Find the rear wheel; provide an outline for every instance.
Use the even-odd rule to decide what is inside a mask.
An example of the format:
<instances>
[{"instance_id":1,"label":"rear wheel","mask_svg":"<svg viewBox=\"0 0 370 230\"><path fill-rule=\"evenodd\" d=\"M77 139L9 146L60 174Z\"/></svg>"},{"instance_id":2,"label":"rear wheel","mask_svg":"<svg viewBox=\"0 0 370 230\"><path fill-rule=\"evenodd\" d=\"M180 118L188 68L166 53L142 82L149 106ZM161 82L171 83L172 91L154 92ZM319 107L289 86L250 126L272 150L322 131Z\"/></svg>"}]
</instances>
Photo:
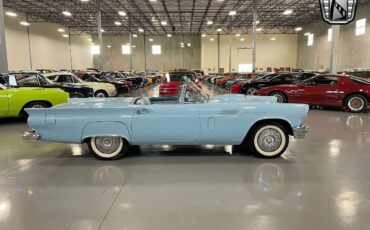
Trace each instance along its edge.
<instances>
[{"instance_id":1,"label":"rear wheel","mask_svg":"<svg viewBox=\"0 0 370 230\"><path fill-rule=\"evenodd\" d=\"M368 103L367 99L363 96L359 94L355 94L348 97L345 102L345 106L347 110L353 113L357 113L364 112L367 110Z\"/></svg>"},{"instance_id":2,"label":"rear wheel","mask_svg":"<svg viewBox=\"0 0 370 230\"><path fill-rule=\"evenodd\" d=\"M278 123L272 122L266 122L258 126L252 130L248 140L248 144L251 151L254 155L260 158L276 158L283 154L286 150L288 146L289 142L289 136L286 129Z\"/></svg>"},{"instance_id":3,"label":"rear wheel","mask_svg":"<svg viewBox=\"0 0 370 230\"><path fill-rule=\"evenodd\" d=\"M25 108L46 108L50 107L47 103L43 102L32 102L28 104Z\"/></svg>"},{"instance_id":4,"label":"rear wheel","mask_svg":"<svg viewBox=\"0 0 370 230\"><path fill-rule=\"evenodd\" d=\"M287 102L287 98L285 94L281 92L273 92L269 95L272 96L273 96L277 98L277 102L280 103L285 103Z\"/></svg>"},{"instance_id":5,"label":"rear wheel","mask_svg":"<svg viewBox=\"0 0 370 230\"><path fill-rule=\"evenodd\" d=\"M257 92L257 88L253 87L248 87L245 91L247 96L248 95L253 95L256 90Z\"/></svg>"},{"instance_id":6,"label":"rear wheel","mask_svg":"<svg viewBox=\"0 0 370 230\"><path fill-rule=\"evenodd\" d=\"M103 136L99 137L93 137L88 141L88 145L90 152L92 152L97 158L105 160L115 160L119 159L125 155L128 150L129 145L128 142L121 137L115 136Z\"/></svg>"},{"instance_id":7,"label":"rear wheel","mask_svg":"<svg viewBox=\"0 0 370 230\"><path fill-rule=\"evenodd\" d=\"M95 92L94 96L97 97L108 97L108 94L103 90L99 90Z\"/></svg>"}]
</instances>

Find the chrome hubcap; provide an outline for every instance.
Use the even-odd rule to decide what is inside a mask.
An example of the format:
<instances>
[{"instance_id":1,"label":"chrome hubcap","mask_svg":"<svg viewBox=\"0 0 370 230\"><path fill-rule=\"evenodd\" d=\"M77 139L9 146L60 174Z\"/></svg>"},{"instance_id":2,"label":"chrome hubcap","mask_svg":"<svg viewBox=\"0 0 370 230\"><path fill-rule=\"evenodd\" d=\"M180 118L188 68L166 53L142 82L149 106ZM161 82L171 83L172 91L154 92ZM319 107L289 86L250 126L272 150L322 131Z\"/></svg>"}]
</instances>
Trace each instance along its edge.
<instances>
[{"instance_id":1,"label":"chrome hubcap","mask_svg":"<svg viewBox=\"0 0 370 230\"><path fill-rule=\"evenodd\" d=\"M96 97L105 97L105 94L103 93L98 93L97 92Z\"/></svg>"},{"instance_id":2,"label":"chrome hubcap","mask_svg":"<svg viewBox=\"0 0 370 230\"><path fill-rule=\"evenodd\" d=\"M282 95L278 94L274 94L273 96L277 98L277 102L279 103L283 103L284 101L284 99Z\"/></svg>"},{"instance_id":3,"label":"chrome hubcap","mask_svg":"<svg viewBox=\"0 0 370 230\"><path fill-rule=\"evenodd\" d=\"M255 88L251 88L247 90L247 95L253 95L256 90Z\"/></svg>"},{"instance_id":4,"label":"chrome hubcap","mask_svg":"<svg viewBox=\"0 0 370 230\"><path fill-rule=\"evenodd\" d=\"M43 108L45 107L39 104L35 104L37 105L34 105L30 108Z\"/></svg>"},{"instance_id":5,"label":"chrome hubcap","mask_svg":"<svg viewBox=\"0 0 370 230\"><path fill-rule=\"evenodd\" d=\"M364 102L362 98L358 97L354 97L350 99L348 103L350 109L354 111L361 111L359 110L363 109L365 103Z\"/></svg>"},{"instance_id":6,"label":"chrome hubcap","mask_svg":"<svg viewBox=\"0 0 370 230\"><path fill-rule=\"evenodd\" d=\"M282 138L280 134L277 130L269 128L265 130L260 133L257 140L258 144L258 145L261 149L262 150L266 152L273 152L277 150L280 146L282 142Z\"/></svg>"},{"instance_id":7,"label":"chrome hubcap","mask_svg":"<svg viewBox=\"0 0 370 230\"><path fill-rule=\"evenodd\" d=\"M101 152L106 154L110 154L116 152L120 145L120 137L96 137L95 140L95 144L97 149Z\"/></svg>"}]
</instances>

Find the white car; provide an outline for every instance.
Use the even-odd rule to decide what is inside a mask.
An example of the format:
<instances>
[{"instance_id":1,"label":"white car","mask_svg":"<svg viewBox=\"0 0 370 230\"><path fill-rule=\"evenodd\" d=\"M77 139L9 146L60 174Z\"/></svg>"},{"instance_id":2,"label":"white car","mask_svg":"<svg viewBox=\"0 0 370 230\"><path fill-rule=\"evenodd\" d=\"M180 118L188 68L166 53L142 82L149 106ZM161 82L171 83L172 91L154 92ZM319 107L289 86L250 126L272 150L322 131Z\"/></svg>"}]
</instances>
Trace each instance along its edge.
<instances>
[{"instance_id":1,"label":"white car","mask_svg":"<svg viewBox=\"0 0 370 230\"><path fill-rule=\"evenodd\" d=\"M45 77L53 81L54 82L61 84L77 85L81 85L92 88L94 92L94 96L97 97L113 97L117 96L117 91L114 85L109 83L97 82L85 82L78 78L73 74L69 72L54 72L56 73L52 73L44 74Z\"/></svg>"}]
</instances>

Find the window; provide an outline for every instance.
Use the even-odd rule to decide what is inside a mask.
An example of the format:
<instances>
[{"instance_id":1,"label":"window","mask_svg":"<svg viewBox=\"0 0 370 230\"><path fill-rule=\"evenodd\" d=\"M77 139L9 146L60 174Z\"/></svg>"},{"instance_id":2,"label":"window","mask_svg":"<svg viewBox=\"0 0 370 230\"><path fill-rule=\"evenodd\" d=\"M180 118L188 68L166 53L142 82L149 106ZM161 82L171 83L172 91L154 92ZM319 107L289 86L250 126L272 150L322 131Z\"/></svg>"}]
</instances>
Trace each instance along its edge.
<instances>
[{"instance_id":1,"label":"window","mask_svg":"<svg viewBox=\"0 0 370 230\"><path fill-rule=\"evenodd\" d=\"M161 55L161 45L152 45L152 54L155 55Z\"/></svg>"},{"instance_id":2,"label":"window","mask_svg":"<svg viewBox=\"0 0 370 230\"><path fill-rule=\"evenodd\" d=\"M309 34L308 36L308 40L307 45L309 46L313 46L314 40L314 34Z\"/></svg>"},{"instance_id":3,"label":"window","mask_svg":"<svg viewBox=\"0 0 370 230\"><path fill-rule=\"evenodd\" d=\"M125 45L122 45L122 54L125 55L130 55L131 53L131 48L129 44Z\"/></svg>"},{"instance_id":4,"label":"window","mask_svg":"<svg viewBox=\"0 0 370 230\"><path fill-rule=\"evenodd\" d=\"M366 18L358 20L356 22L356 28L355 35L357 36L365 34L366 30Z\"/></svg>"},{"instance_id":5,"label":"window","mask_svg":"<svg viewBox=\"0 0 370 230\"><path fill-rule=\"evenodd\" d=\"M39 85L39 84L38 80L37 75L31 74L30 75L26 74L27 75L16 75L17 84L23 86L34 86Z\"/></svg>"},{"instance_id":6,"label":"window","mask_svg":"<svg viewBox=\"0 0 370 230\"><path fill-rule=\"evenodd\" d=\"M338 82L338 77L332 76L318 76L318 77L308 80L304 82L304 85L313 86L337 86Z\"/></svg>"},{"instance_id":7,"label":"window","mask_svg":"<svg viewBox=\"0 0 370 230\"><path fill-rule=\"evenodd\" d=\"M333 33L332 28L329 28L328 31L328 41L331 42L332 40L332 31Z\"/></svg>"}]
</instances>

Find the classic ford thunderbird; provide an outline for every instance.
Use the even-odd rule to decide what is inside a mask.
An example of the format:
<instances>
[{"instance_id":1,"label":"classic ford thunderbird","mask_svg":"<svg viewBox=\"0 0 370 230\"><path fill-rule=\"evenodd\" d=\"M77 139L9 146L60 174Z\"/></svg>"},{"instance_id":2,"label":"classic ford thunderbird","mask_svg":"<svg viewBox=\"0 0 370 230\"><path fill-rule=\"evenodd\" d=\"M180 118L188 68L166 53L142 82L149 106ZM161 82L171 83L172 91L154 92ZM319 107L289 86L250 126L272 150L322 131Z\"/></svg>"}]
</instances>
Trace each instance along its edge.
<instances>
[{"instance_id":1,"label":"classic ford thunderbird","mask_svg":"<svg viewBox=\"0 0 370 230\"><path fill-rule=\"evenodd\" d=\"M223 95L212 98L202 92L192 81L185 79L178 96L150 98L146 97L132 98L111 98L103 99L95 98L70 100L69 104L60 105L47 109L26 109L29 115L28 125L33 129L22 134L24 139L51 141L67 143L87 143L91 152L101 159L117 159L125 155L130 145L146 145L155 144L178 145L203 145L207 144L228 145L234 145L244 153L252 153L259 157L266 158L272 158L277 157L284 153L288 146L290 134L296 138L304 138L309 128L304 124L309 108L306 104L278 104L275 97L266 97L239 95Z\"/></svg>"}]
</instances>

